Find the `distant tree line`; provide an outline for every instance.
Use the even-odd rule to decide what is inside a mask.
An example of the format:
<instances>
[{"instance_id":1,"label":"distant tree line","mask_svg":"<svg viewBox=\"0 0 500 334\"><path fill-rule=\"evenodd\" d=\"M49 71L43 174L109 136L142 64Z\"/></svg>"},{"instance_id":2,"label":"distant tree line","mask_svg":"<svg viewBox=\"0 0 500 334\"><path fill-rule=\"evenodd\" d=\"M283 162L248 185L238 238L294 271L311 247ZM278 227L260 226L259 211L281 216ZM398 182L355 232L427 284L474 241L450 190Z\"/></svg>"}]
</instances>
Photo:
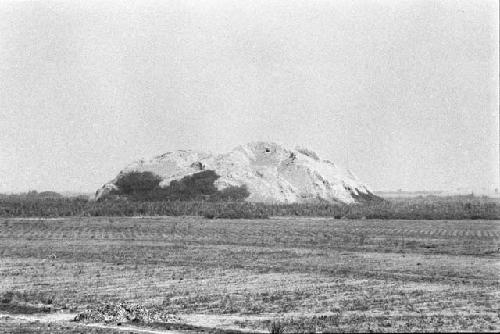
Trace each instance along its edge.
<instances>
[{"instance_id":1,"label":"distant tree line","mask_svg":"<svg viewBox=\"0 0 500 334\"><path fill-rule=\"evenodd\" d=\"M131 200L119 197L100 202L90 201L84 198L23 198L12 196L2 196L0 200L0 217L52 217L75 216L182 216L186 215L203 216L210 218L265 218L271 216L314 216L331 217L337 219L392 219L421 220L448 219L452 220L479 219L500 219L500 205L499 200L477 197L421 198L348 205L344 204L275 204L253 203L241 201L149 201Z\"/></svg>"},{"instance_id":2,"label":"distant tree line","mask_svg":"<svg viewBox=\"0 0 500 334\"><path fill-rule=\"evenodd\" d=\"M64 196L54 191L45 191L39 192L35 190L31 190L29 191L24 193L14 194L0 194L0 199L2 198L6 198L11 197L9 198L29 199L40 199L53 198L51 199L58 198L63 198Z\"/></svg>"}]
</instances>

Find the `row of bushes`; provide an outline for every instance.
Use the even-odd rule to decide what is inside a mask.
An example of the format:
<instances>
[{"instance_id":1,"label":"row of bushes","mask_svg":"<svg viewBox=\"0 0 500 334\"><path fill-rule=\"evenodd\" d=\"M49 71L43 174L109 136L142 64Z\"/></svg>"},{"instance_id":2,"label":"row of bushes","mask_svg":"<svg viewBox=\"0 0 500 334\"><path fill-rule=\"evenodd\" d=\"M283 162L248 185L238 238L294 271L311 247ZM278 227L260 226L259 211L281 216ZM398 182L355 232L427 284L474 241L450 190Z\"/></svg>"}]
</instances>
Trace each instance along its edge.
<instances>
[{"instance_id":1,"label":"row of bushes","mask_svg":"<svg viewBox=\"0 0 500 334\"><path fill-rule=\"evenodd\" d=\"M160 187L161 177L150 172L131 172L121 175L115 183L117 188L109 193L107 197L125 197L132 201L197 201L206 200L215 202L220 201L244 201L250 194L246 186L230 186L222 190L218 190L215 185L215 181L220 177L214 170L204 170L184 177L179 180L172 180L169 185L165 187Z\"/></svg>"},{"instance_id":2,"label":"row of bushes","mask_svg":"<svg viewBox=\"0 0 500 334\"><path fill-rule=\"evenodd\" d=\"M208 218L263 218L271 216L321 216L338 218L363 219L500 219L500 202L493 200L486 200L478 198L459 198L455 201L434 199L433 201L414 199L409 199L405 201L387 201L352 205L334 204L271 204L239 202L181 201L132 201L124 199L117 199L98 202L85 200L81 198L41 199L30 199L14 197L2 197L0 201L0 217L49 217L72 216L176 216L191 215L204 216Z\"/></svg>"}]
</instances>

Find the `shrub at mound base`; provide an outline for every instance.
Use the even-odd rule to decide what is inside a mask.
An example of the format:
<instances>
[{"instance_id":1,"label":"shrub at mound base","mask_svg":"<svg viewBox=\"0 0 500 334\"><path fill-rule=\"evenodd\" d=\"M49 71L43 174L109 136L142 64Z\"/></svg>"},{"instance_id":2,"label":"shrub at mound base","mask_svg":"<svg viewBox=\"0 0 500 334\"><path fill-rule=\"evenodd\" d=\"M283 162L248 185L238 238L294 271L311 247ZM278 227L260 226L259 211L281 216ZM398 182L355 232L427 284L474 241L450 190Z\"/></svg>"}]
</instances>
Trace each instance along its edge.
<instances>
[{"instance_id":1,"label":"shrub at mound base","mask_svg":"<svg viewBox=\"0 0 500 334\"><path fill-rule=\"evenodd\" d=\"M120 176L116 182L116 186L120 189L115 191L115 193L120 194L127 195L131 195L149 192L159 188L159 185L162 179L160 176L156 175L151 172L145 171L147 172L133 172Z\"/></svg>"},{"instance_id":2,"label":"shrub at mound base","mask_svg":"<svg viewBox=\"0 0 500 334\"><path fill-rule=\"evenodd\" d=\"M109 196L122 196L135 201L198 201L202 200L215 201L242 201L250 195L245 185L241 186L230 186L221 190L217 189L214 184L219 177L213 170L206 170L201 172L186 176L179 180L172 180L167 187L160 187L161 177L151 172L131 172L120 175L115 184L116 187L110 192Z\"/></svg>"}]
</instances>

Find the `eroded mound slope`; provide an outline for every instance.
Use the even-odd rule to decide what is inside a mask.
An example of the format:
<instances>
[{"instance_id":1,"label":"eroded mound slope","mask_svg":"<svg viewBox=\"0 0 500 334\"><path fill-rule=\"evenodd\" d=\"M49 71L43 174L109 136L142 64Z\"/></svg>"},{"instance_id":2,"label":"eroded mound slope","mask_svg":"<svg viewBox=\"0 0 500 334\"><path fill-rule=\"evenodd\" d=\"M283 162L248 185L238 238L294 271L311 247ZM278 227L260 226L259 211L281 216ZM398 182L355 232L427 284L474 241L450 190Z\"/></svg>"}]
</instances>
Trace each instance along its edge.
<instances>
[{"instance_id":1,"label":"eroded mound slope","mask_svg":"<svg viewBox=\"0 0 500 334\"><path fill-rule=\"evenodd\" d=\"M367 186L359 181L351 172L327 160L323 160L314 152L303 148L289 149L275 143L265 142L257 142L239 146L227 153L217 155L201 152L182 150L163 154L147 161L140 160L131 164L121 171L119 175L96 192L96 197L100 198L117 188L118 181L122 176L132 172L152 172L161 178L160 187L168 187L172 182L197 173L201 171L212 170L219 176L214 183L215 187L220 190L230 187L237 187L246 186L250 194L246 200L254 202L281 203L299 203L319 201L353 203L362 200L368 200L376 198Z\"/></svg>"}]
</instances>

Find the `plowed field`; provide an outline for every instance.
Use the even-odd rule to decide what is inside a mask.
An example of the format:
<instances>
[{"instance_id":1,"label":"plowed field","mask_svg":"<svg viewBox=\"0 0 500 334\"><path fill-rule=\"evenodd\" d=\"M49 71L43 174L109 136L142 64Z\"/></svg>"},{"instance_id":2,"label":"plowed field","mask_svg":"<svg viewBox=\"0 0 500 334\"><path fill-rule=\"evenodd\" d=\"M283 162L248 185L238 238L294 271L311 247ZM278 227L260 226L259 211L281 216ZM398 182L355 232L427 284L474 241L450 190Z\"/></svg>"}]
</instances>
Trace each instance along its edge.
<instances>
[{"instance_id":1,"label":"plowed field","mask_svg":"<svg viewBox=\"0 0 500 334\"><path fill-rule=\"evenodd\" d=\"M310 218L284 218L265 220L209 220L192 217L160 217L154 218L71 218L44 220L0 219L0 329L24 328L26 332L50 328L48 332L65 332L60 328L76 328L80 331L97 332L97 327L85 327L92 322L115 326L108 332L119 331L122 320L112 316L76 323L67 322L41 323L19 320L18 314L90 313L116 305L138 305L150 316L135 324L152 330L211 331L219 330L268 331L272 322L285 328L285 332L406 331L499 331L499 273L500 221L401 221L341 220ZM161 314L172 316L169 324L146 320Z\"/></svg>"}]
</instances>

